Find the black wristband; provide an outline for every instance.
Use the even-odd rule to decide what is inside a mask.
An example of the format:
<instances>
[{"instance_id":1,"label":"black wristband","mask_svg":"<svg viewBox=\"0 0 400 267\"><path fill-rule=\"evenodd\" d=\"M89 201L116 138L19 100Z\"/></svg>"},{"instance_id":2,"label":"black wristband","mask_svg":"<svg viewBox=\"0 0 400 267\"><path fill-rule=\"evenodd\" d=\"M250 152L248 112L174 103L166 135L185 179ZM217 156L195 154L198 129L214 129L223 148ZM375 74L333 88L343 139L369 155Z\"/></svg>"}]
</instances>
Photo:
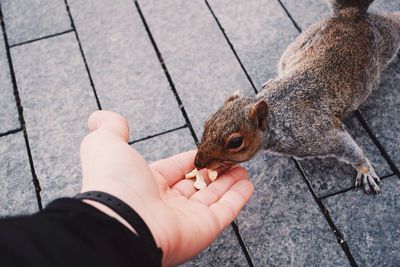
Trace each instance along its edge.
<instances>
[{"instance_id":1,"label":"black wristband","mask_svg":"<svg viewBox=\"0 0 400 267\"><path fill-rule=\"evenodd\" d=\"M157 262L161 263L162 251L157 245L150 230L146 224L140 216L130 207L124 202L116 197L104 192L96 191L89 191L77 195L73 198L82 199L93 200L105 205L114 211L124 219L128 222L137 233L139 238L145 245L146 250L150 258L151 259Z\"/></svg>"}]
</instances>

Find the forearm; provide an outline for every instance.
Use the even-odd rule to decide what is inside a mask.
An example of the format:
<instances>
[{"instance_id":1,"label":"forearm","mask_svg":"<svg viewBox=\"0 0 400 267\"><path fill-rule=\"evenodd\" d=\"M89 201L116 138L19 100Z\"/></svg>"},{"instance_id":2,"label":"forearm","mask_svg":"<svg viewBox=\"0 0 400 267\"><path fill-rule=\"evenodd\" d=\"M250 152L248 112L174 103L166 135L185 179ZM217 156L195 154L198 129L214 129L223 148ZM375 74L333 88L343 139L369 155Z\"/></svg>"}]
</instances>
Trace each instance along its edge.
<instances>
[{"instance_id":1,"label":"forearm","mask_svg":"<svg viewBox=\"0 0 400 267\"><path fill-rule=\"evenodd\" d=\"M50 204L45 210L34 215L0 220L0 257L4 266L130 266L148 266L152 260L144 249L143 245L136 235L118 221L95 208L79 200L71 199L60 199Z\"/></svg>"}]
</instances>

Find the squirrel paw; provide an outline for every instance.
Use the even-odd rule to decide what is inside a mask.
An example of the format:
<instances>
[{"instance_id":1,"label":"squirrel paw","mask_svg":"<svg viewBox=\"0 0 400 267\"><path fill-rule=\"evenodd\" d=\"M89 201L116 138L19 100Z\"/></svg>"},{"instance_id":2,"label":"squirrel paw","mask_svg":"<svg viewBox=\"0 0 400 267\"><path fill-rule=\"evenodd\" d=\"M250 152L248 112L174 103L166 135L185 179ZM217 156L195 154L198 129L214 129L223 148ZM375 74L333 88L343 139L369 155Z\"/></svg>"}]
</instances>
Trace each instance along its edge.
<instances>
[{"instance_id":1,"label":"squirrel paw","mask_svg":"<svg viewBox=\"0 0 400 267\"><path fill-rule=\"evenodd\" d=\"M372 187L372 191L376 192L374 193L378 193L380 192L380 188L377 183L379 183L380 179L376 174L374 170L371 166L367 167L363 167L357 170L357 175L355 183L355 187L359 187L362 183L364 187L364 191L368 194L369 194L371 190L370 187Z\"/></svg>"}]
</instances>

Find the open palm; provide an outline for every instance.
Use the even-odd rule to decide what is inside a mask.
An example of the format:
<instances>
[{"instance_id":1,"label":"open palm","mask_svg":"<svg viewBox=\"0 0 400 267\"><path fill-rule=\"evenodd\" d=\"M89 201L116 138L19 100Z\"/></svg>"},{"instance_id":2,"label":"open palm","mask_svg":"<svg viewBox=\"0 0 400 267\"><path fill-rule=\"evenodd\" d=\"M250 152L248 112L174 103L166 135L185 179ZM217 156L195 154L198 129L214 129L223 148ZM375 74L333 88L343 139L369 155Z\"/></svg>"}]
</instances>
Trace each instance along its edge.
<instances>
[{"instance_id":1,"label":"open palm","mask_svg":"<svg viewBox=\"0 0 400 267\"><path fill-rule=\"evenodd\" d=\"M253 186L247 179L247 172L241 167L235 167L223 174L206 188L198 191L193 186L193 180L184 179L184 175L194 168L194 161L195 151L189 151L153 163L149 165L142 158L132 147L127 144L128 134L128 126L125 119L117 114L105 111L99 111L92 114L88 122L89 128L92 132L84 139L81 145L81 155L83 179L82 186L82 191L97 190L106 192L116 196L121 199L134 209L143 219L150 229L157 243L163 249L163 265L175 265L191 258L212 243L219 233L232 222L249 198L253 191ZM208 184L209 179L204 175Z\"/></svg>"}]
</instances>

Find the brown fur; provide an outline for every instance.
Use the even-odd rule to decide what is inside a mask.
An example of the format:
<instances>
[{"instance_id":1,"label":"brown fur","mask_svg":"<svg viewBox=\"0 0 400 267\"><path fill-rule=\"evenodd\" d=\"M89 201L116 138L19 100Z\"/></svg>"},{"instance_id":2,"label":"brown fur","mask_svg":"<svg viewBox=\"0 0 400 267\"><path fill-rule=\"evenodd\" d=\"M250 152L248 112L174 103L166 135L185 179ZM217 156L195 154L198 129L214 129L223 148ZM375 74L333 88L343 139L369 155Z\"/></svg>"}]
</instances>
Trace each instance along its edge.
<instances>
[{"instance_id":1,"label":"brown fur","mask_svg":"<svg viewBox=\"0 0 400 267\"><path fill-rule=\"evenodd\" d=\"M328 0L334 12L331 17L313 25L299 36L287 49L282 56L278 65L278 76L264 85L262 91L255 97L230 97L220 109L205 122L205 128L195 163L197 167L217 168L248 160L262 147L273 152L300 158L314 156L333 156L354 166L358 172L356 184L363 183L365 189L368 193L371 185L374 191L380 191L374 180L379 180L365 155L344 128L342 120L357 108L378 85L381 72L396 54L400 45L400 13L381 15L367 13L367 9L372 0ZM243 144L240 149L231 149L227 147L232 134L243 137Z\"/></svg>"}]
</instances>

